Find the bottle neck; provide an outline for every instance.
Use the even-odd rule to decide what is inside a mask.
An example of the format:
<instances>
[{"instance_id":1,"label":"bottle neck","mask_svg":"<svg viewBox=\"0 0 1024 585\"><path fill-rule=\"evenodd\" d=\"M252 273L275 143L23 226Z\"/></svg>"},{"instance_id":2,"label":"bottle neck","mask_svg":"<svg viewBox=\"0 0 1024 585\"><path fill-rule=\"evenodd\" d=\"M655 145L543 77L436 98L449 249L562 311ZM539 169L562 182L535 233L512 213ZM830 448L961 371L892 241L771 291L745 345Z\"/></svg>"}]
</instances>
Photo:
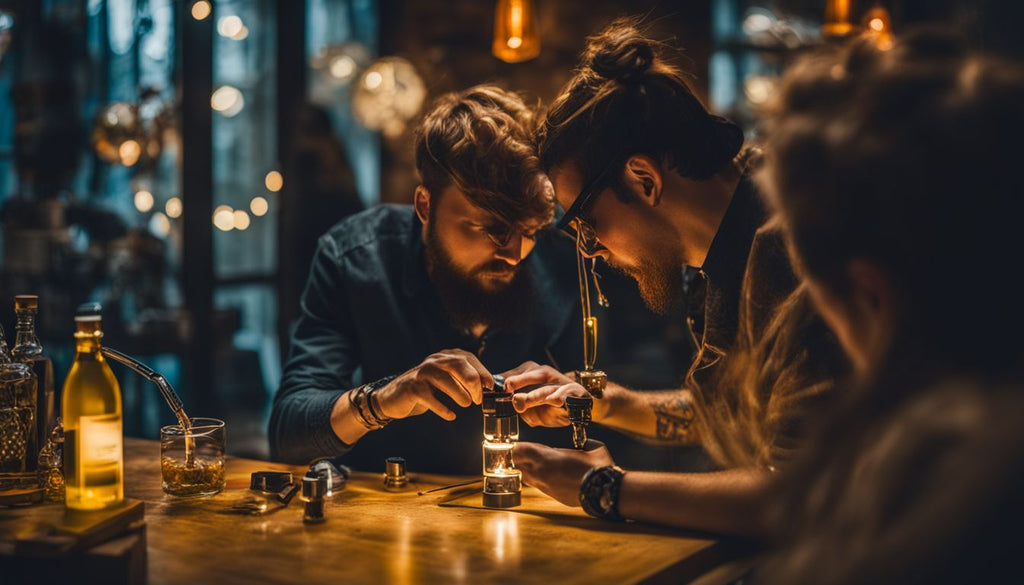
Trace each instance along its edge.
<instances>
[{"instance_id":1,"label":"bottle neck","mask_svg":"<svg viewBox=\"0 0 1024 585\"><path fill-rule=\"evenodd\" d=\"M100 357L101 342L103 335L101 327L101 323L98 319L91 321L76 321L76 331L74 335L76 342L76 353L80 354L85 353L94 354Z\"/></svg>"},{"instance_id":2,"label":"bottle neck","mask_svg":"<svg viewBox=\"0 0 1024 585\"><path fill-rule=\"evenodd\" d=\"M36 314L34 311L24 310L17 312L16 335L15 344L11 352L12 357L16 359L33 357L42 354L43 349L35 333L35 320Z\"/></svg>"}]
</instances>

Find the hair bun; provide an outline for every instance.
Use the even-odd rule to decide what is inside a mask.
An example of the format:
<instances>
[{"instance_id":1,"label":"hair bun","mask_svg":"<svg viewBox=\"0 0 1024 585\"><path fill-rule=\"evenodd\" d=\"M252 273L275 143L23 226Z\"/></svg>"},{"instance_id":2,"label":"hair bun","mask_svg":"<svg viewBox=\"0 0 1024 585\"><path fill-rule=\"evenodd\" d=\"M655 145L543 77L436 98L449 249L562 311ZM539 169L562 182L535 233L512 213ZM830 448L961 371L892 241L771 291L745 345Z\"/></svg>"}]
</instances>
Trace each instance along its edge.
<instances>
[{"instance_id":1,"label":"hair bun","mask_svg":"<svg viewBox=\"0 0 1024 585\"><path fill-rule=\"evenodd\" d=\"M585 55L584 64L600 77L625 83L629 83L641 77L651 66L655 57L654 42L643 36L637 28L630 22L616 21L601 33L589 39Z\"/></svg>"}]
</instances>

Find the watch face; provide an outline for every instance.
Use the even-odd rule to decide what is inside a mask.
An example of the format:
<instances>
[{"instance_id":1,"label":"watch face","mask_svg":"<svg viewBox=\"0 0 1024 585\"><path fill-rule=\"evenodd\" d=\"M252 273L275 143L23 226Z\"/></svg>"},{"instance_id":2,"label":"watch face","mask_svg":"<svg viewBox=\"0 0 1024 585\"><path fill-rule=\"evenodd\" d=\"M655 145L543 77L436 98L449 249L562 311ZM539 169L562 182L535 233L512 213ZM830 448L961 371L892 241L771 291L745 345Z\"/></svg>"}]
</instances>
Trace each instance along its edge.
<instances>
[{"instance_id":1,"label":"watch face","mask_svg":"<svg viewBox=\"0 0 1024 585\"><path fill-rule=\"evenodd\" d=\"M606 514L610 512L614 505L614 500L611 491L611 483L607 483L601 487L600 507L602 512Z\"/></svg>"}]
</instances>

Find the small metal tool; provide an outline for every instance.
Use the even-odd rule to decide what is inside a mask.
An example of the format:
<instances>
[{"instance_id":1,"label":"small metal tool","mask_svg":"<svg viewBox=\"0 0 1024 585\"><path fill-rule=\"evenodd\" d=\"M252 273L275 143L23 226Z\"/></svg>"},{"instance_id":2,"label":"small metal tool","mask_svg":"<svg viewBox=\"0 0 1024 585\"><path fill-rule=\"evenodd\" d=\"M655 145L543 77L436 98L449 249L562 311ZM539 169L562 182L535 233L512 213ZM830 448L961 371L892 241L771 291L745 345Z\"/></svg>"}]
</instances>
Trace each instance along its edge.
<instances>
[{"instance_id":1,"label":"small metal tool","mask_svg":"<svg viewBox=\"0 0 1024 585\"><path fill-rule=\"evenodd\" d=\"M430 489L417 492L417 496L422 496L430 493L462 487L482 482L484 478L480 478L471 480Z\"/></svg>"},{"instance_id":2,"label":"small metal tool","mask_svg":"<svg viewBox=\"0 0 1024 585\"><path fill-rule=\"evenodd\" d=\"M326 478L327 484L327 488L326 497L331 498L337 493L344 490L348 479L351 475L351 469L344 465L334 463L333 459L327 458L320 458L313 461L310 465L307 475L313 474L320 475Z\"/></svg>"},{"instance_id":3,"label":"small metal tool","mask_svg":"<svg viewBox=\"0 0 1024 585\"><path fill-rule=\"evenodd\" d=\"M570 396L566 398L565 403L573 433L573 446L577 449L583 449L587 441L586 427L591 421L593 402L593 398L589 396L581 397Z\"/></svg>"},{"instance_id":4,"label":"small metal tool","mask_svg":"<svg viewBox=\"0 0 1024 585\"><path fill-rule=\"evenodd\" d=\"M324 509L324 502L328 489L327 478L323 475L311 471L304 476L302 480L302 494L305 504L303 522L307 524L318 524L325 522Z\"/></svg>"},{"instance_id":5,"label":"small metal tool","mask_svg":"<svg viewBox=\"0 0 1024 585\"><path fill-rule=\"evenodd\" d=\"M276 493L280 492L293 483L293 478L292 473L288 472L268 471L256 471L251 474L250 489L266 492L272 492Z\"/></svg>"},{"instance_id":6,"label":"small metal tool","mask_svg":"<svg viewBox=\"0 0 1024 585\"><path fill-rule=\"evenodd\" d=\"M386 459L386 471L384 479L384 484L386 490L393 491L399 491L405 488L409 482L406 472L405 459L401 457L390 457Z\"/></svg>"}]
</instances>

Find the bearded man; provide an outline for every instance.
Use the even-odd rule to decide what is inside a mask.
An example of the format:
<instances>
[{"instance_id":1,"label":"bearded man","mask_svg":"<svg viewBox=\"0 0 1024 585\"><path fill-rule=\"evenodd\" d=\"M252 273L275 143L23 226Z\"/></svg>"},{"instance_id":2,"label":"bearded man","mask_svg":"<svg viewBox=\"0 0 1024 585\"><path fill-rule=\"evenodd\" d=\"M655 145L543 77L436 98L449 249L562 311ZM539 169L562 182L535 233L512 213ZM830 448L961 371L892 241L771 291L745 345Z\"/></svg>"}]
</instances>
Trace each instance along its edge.
<instances>
[{"instance_id":1,"label":"bearded man","mask_svg":"<svg viewBox=\"0 0 1024 585\"><path fill-rule=\"evenodd\" d=\"M481 402L482 391L494 385L492 373L509 370L528 360L561 368L572 368L582 351L577 287L571 266L574 250L571 240L548 228L555 210L553 189L539 162L534 141L533 113L517 95L489 85L442 96L423 120L416 136L416 165L421 179L412 206L382 205L341 221L320 238L292 338L288 361L274 402L269 431L272 459L302 463L316 457L344 455L341 461L357 469L380 470L388 456L404 456L412 469L441 473L478 474L481 436L479 411L456 411Z\"/></svg>"}]
</instances>

